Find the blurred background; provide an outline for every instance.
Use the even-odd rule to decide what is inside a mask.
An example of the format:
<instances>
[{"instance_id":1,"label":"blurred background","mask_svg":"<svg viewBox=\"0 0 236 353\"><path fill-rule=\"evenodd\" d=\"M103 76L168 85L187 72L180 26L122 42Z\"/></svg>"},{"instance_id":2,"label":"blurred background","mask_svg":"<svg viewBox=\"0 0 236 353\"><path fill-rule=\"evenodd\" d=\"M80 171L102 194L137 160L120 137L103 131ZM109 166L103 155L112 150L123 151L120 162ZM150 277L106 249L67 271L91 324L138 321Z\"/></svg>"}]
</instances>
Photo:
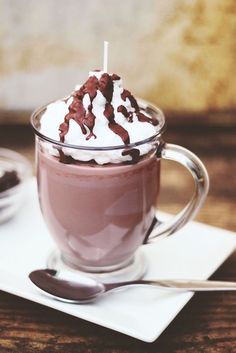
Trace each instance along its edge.
<instances>
[{"instance_id":1,"label":"blurred background","mask_svg":"<svg viewBox=\"0 0 236 353\"><path fill-rule=\"evenodd\" d=\"M207 203L198 218L203 221L236 230L236 220L229 216L235 209L236 189L235 173L236 133L236 39L236 0L125 0L0 0L0 145L16 149L24 154L33 162L33 136L29 126L29 117L33 109L54 99L67 95L77 84L86 80L89 70L103 67L103 40L109 40L109 71L117 73L123 78L124 86L136 95L151 101L164 110L169 127L165 136L166 140L183 145L199 155L208 168L211 180L211 187ZM162 203L165 210L175 212L188 198L186 188L192 190L191 178L171 163L163 163L163 190Z\"/></svg>"},{"instance_id":2,"label":"blurred background","mask_svg":"<svg viewBox=\"0 0 236 353\"><path fill-rule=\"evenodd\" d=\"M235 109L236 73L235 57L236 53L236 20L235 16L236 4L235 0L126 0L124 3L118 0L5 0L0 0L0 109L32 109L53 99L66 95L75 85L85 80L90 69L102 68L103 40L110 41L109 70L122 76L125 86L137 95L150 100L159 105L164 110L171 110L181 112L196 112Z\"/></svg>"}]
</instances>

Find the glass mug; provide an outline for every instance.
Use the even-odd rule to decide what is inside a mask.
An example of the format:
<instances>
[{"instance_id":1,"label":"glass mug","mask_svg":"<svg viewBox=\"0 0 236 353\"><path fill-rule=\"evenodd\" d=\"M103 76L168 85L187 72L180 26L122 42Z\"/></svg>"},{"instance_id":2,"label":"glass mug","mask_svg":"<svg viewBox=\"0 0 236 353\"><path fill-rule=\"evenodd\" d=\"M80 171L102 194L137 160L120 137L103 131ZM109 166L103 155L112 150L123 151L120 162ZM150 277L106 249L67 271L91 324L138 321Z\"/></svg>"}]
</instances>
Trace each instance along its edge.
<instances>
[{"instance_id":1,"label":"glass mug","mask_svg":"<svg viewBox=\"0 0 236 353\"><path fill-rule=\"evenodd\" d=\"M141 110L145 111L158 121L157 129L154 136L139 142L126 145L99 148L95 147L75 146L53 140L40 133L40 119L47 106L38 109L32 114L31 121L36 137L36 155L38 194L42 213L49 230L59 250L51 255L47 265L51 268L59 269L64 267L102 276L106 279L128 279L141 277L145 270L146 261L139 250L143 244L150 243L174 233L182 227L196 215L207 195L209 184L208 174L203 164L198 157L188 150L180 146L163 142L162 135L165 128L165 118L161 110L147 102L138 100ZM173 160L183 165L192 174L195 184L194 193L186 207L169 221L162 223L156 219L156 209L158 196L160 188L160 163L161 159ZM95 164L93 157L102 158L103 163L112 155L128 154L133 158L131 162ZM90 162L77 161L67 155L89 155ZM138 148L148 152L135 161L135 152Z\"/></svg>"}]
</instances>

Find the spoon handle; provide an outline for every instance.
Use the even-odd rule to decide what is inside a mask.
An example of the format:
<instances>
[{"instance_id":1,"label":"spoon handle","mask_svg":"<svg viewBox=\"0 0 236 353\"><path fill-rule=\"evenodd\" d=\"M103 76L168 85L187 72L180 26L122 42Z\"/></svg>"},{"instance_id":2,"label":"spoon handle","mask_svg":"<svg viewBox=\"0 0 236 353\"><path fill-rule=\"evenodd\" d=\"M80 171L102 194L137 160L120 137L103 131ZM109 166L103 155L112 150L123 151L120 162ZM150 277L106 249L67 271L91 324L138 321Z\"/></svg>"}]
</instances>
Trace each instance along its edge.
<instances>
[{"instance_id":1,"label":"spoon handle","mask_svg":"<svg viewBox=\"0 0 236 353\"><path fill-rule=\"evenodd\" d=\"M156 286L165 287L169 289L177 289L197 292L198 291L236 291L236 282L217 281L207 280L194 280L178 279L176 280L153 280L149 281L143 280L139 281L144 283L142 284L148 284Z\"/></svg>"},{"instance_id":2,"label":"spoon handle","mask_svg":"<svg viewBox=\"0 0 236 353\"><path fill-rule=\"evenodd\" d=\"M179 279L174 280L140 280L125 282L105 284L106 290L111 290L119 287L131 285L150 285L162 288L166 288L170 290L191 291L197 292L204 291L236 291L236 282L219 281L205 280L197 280Z\"/></svg>"}]
</instances>

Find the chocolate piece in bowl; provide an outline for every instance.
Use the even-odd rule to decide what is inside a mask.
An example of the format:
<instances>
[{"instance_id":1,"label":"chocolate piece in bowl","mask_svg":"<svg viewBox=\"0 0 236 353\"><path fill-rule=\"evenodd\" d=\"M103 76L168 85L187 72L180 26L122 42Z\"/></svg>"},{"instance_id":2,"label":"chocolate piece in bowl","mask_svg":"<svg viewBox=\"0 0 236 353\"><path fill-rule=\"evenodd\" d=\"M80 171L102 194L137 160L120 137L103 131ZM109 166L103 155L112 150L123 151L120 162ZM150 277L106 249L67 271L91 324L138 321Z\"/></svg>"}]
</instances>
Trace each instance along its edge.
<instances>
[{"instance_id":1,"label":"chocolate piece in bowl","mask_svg":"<svg viewBox=\"0 0 236 353\"><path fill-rule=\"evenodd\" d=\"M14 216L17 212L22 204L26 191L26 187L27 181L31 173L31 168L29 163L25 157L18 153L14 151L4 148L0 148L0 224L8 220Z\"/></svg>"},{"instance_id":2,"label":"chocolate piece in bowl","mask_svg":"<svg viewBox=\"0 0 236 353\"><path fill-rule=\"evenodd\" d=\"M12 170L10 171L5 171L1 177L0 175L0 192L2 192L11 188L19 184L20 183L20 179L16 170Z\"/></svg>"}]
</instances>

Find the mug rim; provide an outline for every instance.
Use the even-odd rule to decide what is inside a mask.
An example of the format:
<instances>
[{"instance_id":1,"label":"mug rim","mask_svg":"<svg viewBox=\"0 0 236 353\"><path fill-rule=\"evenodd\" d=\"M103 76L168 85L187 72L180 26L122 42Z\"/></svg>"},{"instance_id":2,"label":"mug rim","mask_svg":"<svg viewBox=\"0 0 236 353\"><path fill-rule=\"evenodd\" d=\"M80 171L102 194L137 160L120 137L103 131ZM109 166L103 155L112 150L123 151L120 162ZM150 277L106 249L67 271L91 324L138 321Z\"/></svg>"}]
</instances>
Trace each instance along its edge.
<instances>
[{"instance_id":1,"label":"mug rim","mask_svg":"<svg viewBox=\"0 0 236 353\"><path fill-rule=\"evenodd\" d=\"M145 100L141 99L137 99L138 104L140 108L144 110L148 108L158 114L159 118L158 120L159 122L157 130L155 134L145 139L132 143L126 145L126 144L110 146L94 146L78 145L70 144L56 140L41 133L35 125L34 121L37 116L42 113L43 109L44 111L50 103L49 103L38 108L31 114L30 121L32 127L35 134L42 139L53 144L63 147L68 148L79 150L96 151L104 151L121 150L134 148L141 145L151 142L161 135L165 131L166 127L166 122L164 114L160 108L149 102ZM50 102L52 103L56 101Z\"/></svg>"}]
</instances>

